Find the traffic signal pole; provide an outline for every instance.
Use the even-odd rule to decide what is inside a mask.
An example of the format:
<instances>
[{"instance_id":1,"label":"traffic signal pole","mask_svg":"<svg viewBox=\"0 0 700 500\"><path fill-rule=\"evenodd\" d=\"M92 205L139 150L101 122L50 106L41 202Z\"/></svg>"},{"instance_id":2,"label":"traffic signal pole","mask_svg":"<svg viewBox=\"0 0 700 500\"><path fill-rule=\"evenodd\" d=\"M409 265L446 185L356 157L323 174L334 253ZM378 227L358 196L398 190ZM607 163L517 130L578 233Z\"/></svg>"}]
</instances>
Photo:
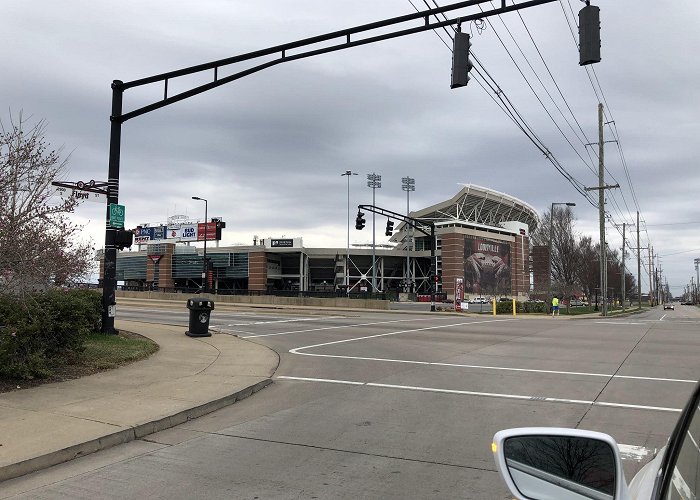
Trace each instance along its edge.
<instances>
[{"instance_id":1,"label":"traffic signal pole","mask_svg":"<svg viewBox=\"0 0 700 500\"><path fill-rule=\"evenodd\" d=\"M361 230L364 225L359 223L360 218L364 215L361 211L364 210L387 217L389 219L394 219L405 223L424 234L430 237L431 241L430 250L431 248L431 255L430 259L431 265L431 269L435 269L435 275L429 277L431 300L431 312L436 312L435 299L435 295L436 287L435 276L437 276L436 255L435 226L434 222L429 222L414 218L372 205L358 205L358 220L356 223L356 228Z\"/></svg>"},{"instance_id":2,"label":"traffic signal pole","mask_svg":"<svg viewBox=\"0 0 700 500\"><path fill-rule=\"evenodd\" d=\"M280 64L323 54L428 31L447 26L456 25L550 3L557 0L527 0L507 6L505 0L501 0L500 7L464 16L430 22L436 15L487 3L491 4L491 0L467 0L418 12L328 33L189 67L125 82L118 80L112 82L112 102L108 185L109 183L108 204L118 202L120 159L121 125L128 120L200 94ZM105 236L104 261L102 332L114 334L114 318L116 303L116 260L115 229L107 221ZM163 84L163 98L124 113L122 109L123 93L129 89L154 84ZM170 80L194 74L200 75L201 79L212 78L208 82L188 89L173 95L167 95ZM243 62L252 60L265 61L219 79L219 69ZM388 32L384 28L402 25L409 27ZM596 19L592 18L586 24L591 26L595 36ZM587 57L580 64L596 62L595 57ZM459 42L468 50L468 37ZM328 46L318 47L322 42L330 42Z\"/></svg>"},{"instance_id":3,"label":"traffic signal pole","mask_svg":"<svg viewBox=\"0 0 700 500\"><path fill-rule=\"evenodd\" d=\"M103 263L103 303L101 332L105 334L118 334L114 326L116 310L116 262L117 258L116 237L116 229L110 223L110 204L118 204L120 163L121 128L122 122L123 83L116 79L112 84L112 107L110 119L111 123L110 132L110 146L109 155L105 242Z\"/></svg>"}]
</instances>

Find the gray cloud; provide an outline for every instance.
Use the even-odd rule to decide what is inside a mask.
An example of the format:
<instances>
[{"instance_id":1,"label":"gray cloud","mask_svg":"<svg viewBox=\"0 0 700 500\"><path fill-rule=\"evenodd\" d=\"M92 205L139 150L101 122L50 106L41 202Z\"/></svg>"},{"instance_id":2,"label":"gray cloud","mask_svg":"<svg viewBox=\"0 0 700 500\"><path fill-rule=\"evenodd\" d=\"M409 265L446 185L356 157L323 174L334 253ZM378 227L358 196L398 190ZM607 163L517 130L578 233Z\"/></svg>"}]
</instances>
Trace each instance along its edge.
<instances>
[{"instance_id":1,"label":"gray cloud","mask_svg":"<svg viewBox=\"0 0 700 500\"><path fill-rule=\"evenodd\" d=\"M416 177L416 192L411 195L411 207L418 208L449 198L465 183L480 184L515 196L544 211L552 201L575 201L579 230L598 239L597 212L548 162L473 80L466 89L449 90L450 53L434 33L429 32L277 66L229 85L125 123L123 129L120 201L127 205L127 223L156 222L178 212L201 218L202 204L189 199L194 195L209 198L211 212L228 220L227 242L251 242L252 236L301 235L307 244L345 245L347 219L347 180L339 175L349 168L361 174L351 180L351 206L372 201L364 174L375 171L383 176L383 188L377 192L377 204L400 212L406 208L401 176ZM71 152L71 178L105 180L109 137L110 83L116 77L125 81L414 11L407 1L308 0L256 2L209 0L172 8L172 3L127 1L114 4L9 0L0 24L9 45L3 49L4 72L0 85L3 110L24 111L49 122L49 140ZM642 215L649 224L700 221L695 202L700 182L696 165L697 112L699 71L692 48L700 44L697 22L700 6L687 0L671 8L658 2L641 7L630 1L601 4L603 61L594 68L605 94L607 120L614 118ZM537 134L571 174L587 186L597 185L597 147L580 144L597 141L597 101L585 70L577 66L578 54L561 8L579 10L579 2L565 0L521 12L528 27L578 122L572 120L516 13L503 17L509 29L579 136L575 136L534 77L500 20L479 34L471 25L473 50ZM691 249L700 248L697 225L649 226L648 239L664 257L662 263L674 292L679 292L694 273ZM619 181L623 188L611 196L609 207L617 222L633 222L636 209L616 143L606 144L607 182ZM104 207L87 203L74 214L98 244L102 242ZM502 47L496 32L506 43L545 105L585 161L581 160L557 130ZM126 111L161 98L162 85L126 92ZM170 93L206 77L170 82ZM351 232L352 241L371 241L371 233ZM619 239L616 229L608 227L610 241ZM613 139L608 125L605 140Z\"/></svg>"}]
</instances>

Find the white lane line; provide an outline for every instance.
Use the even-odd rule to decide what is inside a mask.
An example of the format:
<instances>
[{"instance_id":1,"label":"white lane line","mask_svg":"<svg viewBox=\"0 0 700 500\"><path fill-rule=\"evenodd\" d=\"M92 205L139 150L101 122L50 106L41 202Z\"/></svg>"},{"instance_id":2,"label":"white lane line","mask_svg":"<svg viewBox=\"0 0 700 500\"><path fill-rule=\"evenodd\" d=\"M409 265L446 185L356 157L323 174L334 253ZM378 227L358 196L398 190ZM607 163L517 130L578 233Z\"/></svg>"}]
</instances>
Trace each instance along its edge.
<instances>
[{"instance_id":1,"label":"white lane line","mask_svg":"<svg viewBox=\"0 0 700 500\"><path fill-rule=\"evenodd\" d=\"M656 450L651 450L641 446L630 445L624 444L618 444L618 448L620 452L621 458L624 460L633 460L637 462L641 462L645 460L649 456L654 454Z\"/></svg>"},{"instance_id":2,"label":"white lane line","mask_svg":"<svg viewBox=\"0 0 700 500\"><path fill-rule=\"evenodd\" d=\"M532 401L590 405L592 406L615 407L630 409L647 410L679 413L683 409L641 405L570 399L525 395L494 393L426 387L390 384L386 384L340 380L307 378L284 376L277 376L278 379L303 381L325 383L333 383L389 389L405 390L421 392L461 395Z\"/></svg>"},{"instance_id":3,"label":"white lane line","mask_svg":"<svg viewBox=\"0 0 700 500\"><path fill-rule=\"evenodd\" d=\"M444 325L439 325L421 328L404 330L353 338L317 344L299 347L289 350L290 353L295 354L315 356L325 356L323 355L304 353L299 352L299 351L313 348L350 342L370 339L401 334L445 328L477 324L498 322L511 321L515 321L512 319L502 319L500 320L491 320L466 322Z\"/></svg>"},{"instance_id":4,"label":"white lane line","mask_svg":"<svg viewBox=\"0 0 700 500\"><path fill-rule=\"evenodd\" d=\"M663 321L664 319L667 315L668 314L664 314L660 319L659 321Z\"/></svg>"},{"instance_id":5,"label":"white lane line","mask_svg":"<svg viewBox=\"0 0 700 500\"><path fill-rule=\"evenodd\" d=\"M241 338L253 338L273 336L286 335L298 333L305 333L338 329L355 328L353 327L371 326L403 322L428 321L434 320L434 318L415 318L411 319L407 319L384 321L365 323L360 324L342 325L309 329L289 331L266 334L249 335Z\"/></svg>"},{"instance_id":6,"label":"white lane line","mask_svg":"<svg viewBox=\"0 0 700 500\"><path fill-rule=\"evenodd\" d=\"M301 351L313 348L338 344L361 340L365 340L394 335L457 326L496 322L497 321L513 321L509 319L501 319L469 322L398 331L353 338L306 346L289 349L289 353L306 356L365 361L371 361L410 364L429 366L438 366L473 369L478 369L535 373L583 376L640 380L670 382L689 383L696 384L697 380L652 377L623 375L601 373L579 372L520 368L450 363L384 358L325 354L302 352Z\"/></svg>"},{"instance_id":7,"label":"white lane line","mask_svg":"<svg viewBox=\"0 0 700 500\"><path fill-rule=\"evenodd\" d=\"M231 327L238 326L260 325L269 324L288 323L299 322L308 322L325 320L330 319L338 319L344 317L338 316L325 316L323 317L294 318L288 319L277 320L261 321L256 321L244 323L229 324L225 326Z\"/></svg>"},{"instance_id":8,"label":"white lane line","mask_svg":"<svg viewBox=\"0 0 700 500\"><path fill-rule=\"evenodd\" d=\"M518 368L497 366L476 365L466 364L434 362L385 358L323 354L307 353L294 352L298 354L307 356L366 361L372 361L429 366L439 366L461 368L521 372L550 374L612 378L653 381L685 383L697 384L697 380L636 376L581 372Z\"/></svg>"},{"instance_id":9,"label":"white lane line","mask_svg":"<svg viewBox=\"0 0 700 500\"><path fill-rule=\"evenodd\" d=\"M631 322L611 321L595 321L595 323L600 324L621 325L643 325L644 323L635 322Z\"/></svg>"}]
</instances>

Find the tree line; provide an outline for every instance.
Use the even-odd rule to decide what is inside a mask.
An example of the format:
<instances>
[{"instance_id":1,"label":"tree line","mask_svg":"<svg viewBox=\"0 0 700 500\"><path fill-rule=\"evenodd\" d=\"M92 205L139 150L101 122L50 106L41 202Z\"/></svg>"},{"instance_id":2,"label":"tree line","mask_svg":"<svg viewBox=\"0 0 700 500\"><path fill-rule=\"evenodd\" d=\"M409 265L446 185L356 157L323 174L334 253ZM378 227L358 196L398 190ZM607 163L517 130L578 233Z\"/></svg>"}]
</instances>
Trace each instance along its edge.
<instances>
[{"instance_id":1,"label":"tree line","mask_svg":"<svg viewBox=\"0 0 700 500\"><path fill-rule=\"evenodd\" d=\"M554 211L548 210L542 216L540 225L530 234L531 249L535 246L550 246L550 230L552 235L551 248L551 268L552 292L562 297L568 298L579 292L585 294L591 301L595 300L596 295L600 296L600 243L595 241L589 236L578 235L575 231L575 216L570 206L554 207ZM621 251L607 246L608 298L621 298L622 282L622 266ZM625 288L627 297L637 296L638 291L636 280L627 267L625 271ZM536 290L534 294L545 294L546 290Z\"/></svg>"}]
</instances>

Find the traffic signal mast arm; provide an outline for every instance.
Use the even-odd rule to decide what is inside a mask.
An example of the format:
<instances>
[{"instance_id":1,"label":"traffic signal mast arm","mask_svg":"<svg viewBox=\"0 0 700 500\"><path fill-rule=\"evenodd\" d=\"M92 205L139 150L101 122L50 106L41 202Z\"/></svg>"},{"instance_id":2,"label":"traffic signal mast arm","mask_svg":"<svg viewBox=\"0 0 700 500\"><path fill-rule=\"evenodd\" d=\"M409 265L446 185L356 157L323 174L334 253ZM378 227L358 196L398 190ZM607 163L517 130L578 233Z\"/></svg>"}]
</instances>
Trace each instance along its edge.
<instances>
[{"instance_id":1,"label":"traffic signal mast arm","mask_svg":"<svg viewBox=\"0 0 700 500\"><path fill-rule=\"evenodd\" d=\"M427 222L404 215L372 205L358 205L358 222L364 215L363 210L398 220L400 220L429 237L431 242L430 247L431 255L430 260L432 273L434 269L434 276L437 276L436 257L435 226L434 222ZM431 275L430 285L431 305L431 312L436 312L435 300L436 282ZM357 223L356 228L361 229ZM360 225L364 227L364 223Z\"/></svg>"},{"instance_id":2,"label":"traffic signal mast arm","mask_svg":"<svg viewBox=\"0 0 700 500\"><path fill-rule=\"evenodd\" d=\"M420 220L379 207L371 205L358 205L358 211L360 212L364 210L401 221L428 236L434 235L434 223Z\"/></svg>"}]
</instances>

